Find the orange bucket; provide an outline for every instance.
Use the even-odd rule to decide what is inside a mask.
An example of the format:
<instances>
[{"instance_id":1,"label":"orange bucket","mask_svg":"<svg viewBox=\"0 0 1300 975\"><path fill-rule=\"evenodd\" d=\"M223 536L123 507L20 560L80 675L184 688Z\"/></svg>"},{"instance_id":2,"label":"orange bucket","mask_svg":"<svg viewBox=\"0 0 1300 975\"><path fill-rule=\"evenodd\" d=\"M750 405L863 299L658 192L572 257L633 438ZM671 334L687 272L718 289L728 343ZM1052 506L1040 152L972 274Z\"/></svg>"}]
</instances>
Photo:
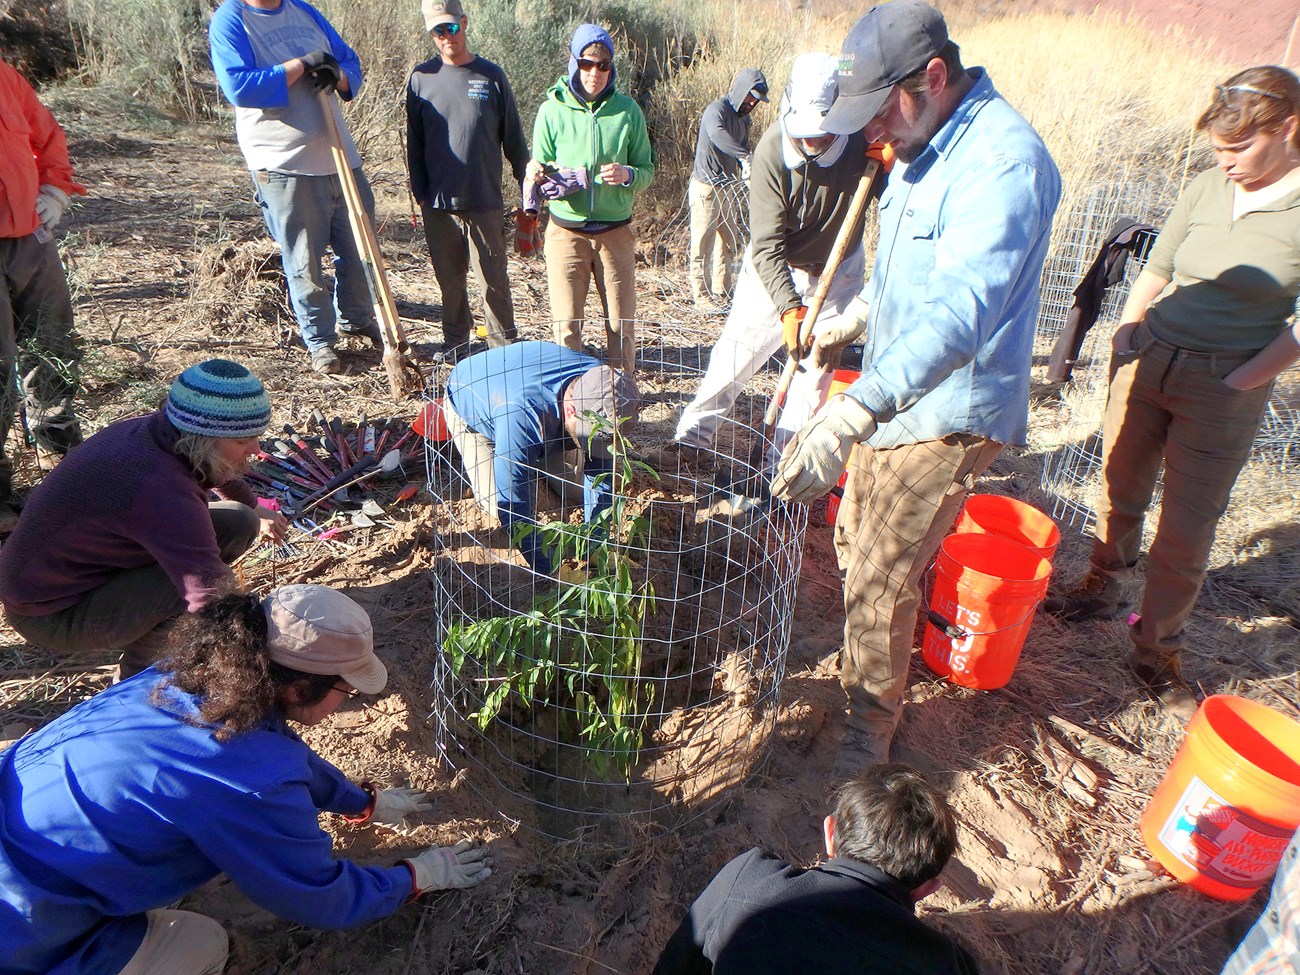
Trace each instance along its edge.
<instances>
[{"instance_id":1,"label":"orange bucket","mask_svg":"<svg viewBox=\"0 0 1300 975\"><path fill-rule=\"evenodd\" d=\"M827 400L845 390L861 376L860 370L835 370L832 376L832 380L827 395ZM827 523L832 525L836 523L840 503L847 480L847 468L831 492L827 499L826 517Z\"/></svg>"},{"instance_id":2,"label":"orange bucket","mask_svg":"<svg viewBox=\"0 0 1300 975\"><path fill-rule=\"evenodd\" d=\"M987 494L978 494L968 497L954 527L955 532L983 533L1007 538L1037 553L1048 560L1052 560L1060 541L1060 532L1054 521L1036 507L1010 497Z\"/></svg>"},{"instance_id":3,"label":"orange bucket","mask_svg":"<svg viewBox=\"0 0 1300 975\"><path fill-rule=\"evenodd\" d=\"M1046 592L1052 564L1034 551L998 535L963 533L945 537L935 563L933 589L930 599L930 621L926 627L922 647L922 659L935 674L963 686L989 690L1004 686L1011 678L1035 612Z\"/></svg>"},{"instance_id":4,"label":"orange bucket","mask_svg":"<svg viewBox=\"0 0 1300 975\"><path fill-rule=\"evenodd\" d=\"M442 398L438 398L426 403L411 425L415 433L424 438L427 442L434 443L448 441L450 437L442 407Z\"/></svg>"},{"instance_id":5,"label":"orange bucket","mask_svg":"<svg viewBox=\"0 0 1300 975\"><path fill-rule=\"evenodd\" d=\"M1184 741L1140 820L1141 834L1158 861L1179 880L1212 897L1232 901L1246 900L1270 879L1300 822L1300 723L1260 703L1229 695L1217 695L1206 698L1188 725Z\"/></svg>"}]
</instances>

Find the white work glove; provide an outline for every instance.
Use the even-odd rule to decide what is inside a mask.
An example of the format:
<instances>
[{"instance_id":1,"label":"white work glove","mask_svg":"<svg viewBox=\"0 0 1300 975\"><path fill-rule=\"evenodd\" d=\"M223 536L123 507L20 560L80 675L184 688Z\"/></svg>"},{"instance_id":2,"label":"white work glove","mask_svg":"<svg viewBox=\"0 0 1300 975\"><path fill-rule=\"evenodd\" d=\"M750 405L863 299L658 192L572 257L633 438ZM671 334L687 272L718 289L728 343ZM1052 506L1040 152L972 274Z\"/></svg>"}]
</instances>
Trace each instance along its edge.
<instances>
[{"instance_id":1,"label":"white work glove","mask_svg":"<svg viewBox=\"0 0 1300 975\"><path fill-rule=\"evenodd\" d=\"M839 394L831 399L798 434L785 450L771 484L772 495L791 502L808 503L828 493L845 471L853 445L866 440L875 432L877 425L872 413L850 396Z\"/></svg>"},{"instance_id":2,"label":"white work glove","mask_svg":"<svg viewBox=\"0 0 1300 975\"><path fill-rule=\"evenodd\" d=\"M39 193L35 203L36 214L41 223L47 231L52 231L62 218L71 201L69 195L59 188L49 184L42 184L39 189Z\"/></svg>"},{"instance_id":3,"label":"white work glove","mask_svg":"<svg viewBox=\"0 0 1300 975\"><path fill-rule=\"evenodd\" d=\"M411 788L391 788L376 791L374 810L369 818L370 823L396 828L403 827L408 816L432 812L434 807L434 800L425 792Z\"/></svg>"},{"instance_id":4,"label":"white work glove","mask_svg":"<svg viewBox=\"0 0 1300 975\"><path fill-rule=\"evenodd\" d=\"M811 360L814 368L837 368L843 350L864 334L868 322L869 304L857 295L833 325L826 327L815 337L811 354Z\"/></svg>"},{"instance_id":5,"label":"white work glove","mask_svg":"<svg viewBox=\"0 0 1300 975\"><path fill-rule=\"evenodd\" d=\"M469 840L462 840L453 847L432 847L419 855L405 861L413 870L416 886L422 893L431 890L466 888L477 885L490 876L492 862L485 847L475 845Z\"/></svg>"},{"instance_id":6,"label":"white work glove","mask_svg":"<svg viewBox=\"0 0 1300 975\"><path fill-rule=\"evenodd\" d=\"M751 169L751 164L749 159L739 159L739 171L740 179L747 183L750 181Z\"/></svg>"}]
</instances>

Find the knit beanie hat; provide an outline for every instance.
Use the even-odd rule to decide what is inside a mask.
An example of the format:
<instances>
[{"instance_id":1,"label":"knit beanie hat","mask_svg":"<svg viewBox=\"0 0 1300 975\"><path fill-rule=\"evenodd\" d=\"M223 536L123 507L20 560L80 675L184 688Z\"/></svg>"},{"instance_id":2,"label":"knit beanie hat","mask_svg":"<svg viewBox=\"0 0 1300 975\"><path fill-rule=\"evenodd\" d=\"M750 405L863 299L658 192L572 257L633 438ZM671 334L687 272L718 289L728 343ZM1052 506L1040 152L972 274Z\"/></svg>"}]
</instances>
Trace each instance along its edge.
<instances>
[{"instance_id":1,"label":"knit beanie hat","mask_svg":"<svg viewBox=\"0 0 1300 975\"><path fill-rule=\"evenodd\" d=\"M217 438L242 438L259 436L268 427L270 419L269 399L261 382L244 366L227 360L212 359L187 368L173 383L164 406L164 413L171 424L182 432Z\"/></svg>"}]
</instances>

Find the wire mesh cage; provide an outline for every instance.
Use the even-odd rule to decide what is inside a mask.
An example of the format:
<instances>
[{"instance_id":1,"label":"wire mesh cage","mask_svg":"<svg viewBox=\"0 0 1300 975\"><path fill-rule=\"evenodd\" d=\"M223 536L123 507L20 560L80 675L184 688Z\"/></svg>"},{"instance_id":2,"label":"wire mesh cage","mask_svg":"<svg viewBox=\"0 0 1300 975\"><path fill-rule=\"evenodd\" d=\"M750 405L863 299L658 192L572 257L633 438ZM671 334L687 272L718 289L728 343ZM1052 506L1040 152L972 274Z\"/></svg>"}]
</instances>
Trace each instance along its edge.
<instances>
[{"instance_id":1,"label":"wire mesh cage","mask_svg":"<svg viewBox=\"0 0 1300 975\"><path fill-rule=\"evenodd\" d=\"M689 267L691 256L692 218L688 187L677 213L666 224L655 239L652 252L653 286L660 297L671 302L679 309L695 310L694 296L691 289ZM741 179L728 179L712 185L712 199L717 215L717 225L705 243L705 274L710 274L711 254L727 241L732 254L728 277L732 283L738 274L741 258L750 240L749 219L749 183ZM712 298L723 309L729 306L733 289L713 280Z\"/></svg>"},{"instance_id":2,"label":"wire mesh cage","mask_svg":"<svg viewBox=\"0 0 1300 975\"><path fill-rule=\"evenodd\" d=\"M626 442L614 438L610 473L585 470L584 451L554 452L519 469L536 499L537 533L516 527L513 538L481 504L485 487L472 462L443 378L430 394L443 402L450 438L429 448L429 475L436 517L433 714L441 757L508 818L552 836L567 837L613 824L620 815L650 815L677 824L705 813L760 765L776 716L799 574L807 510L759 497L764 398L751 389L742 395L697 474L685 463L656 477L627 450L651 451L671 440L677 414L696 389L710 348L696 331L639 322L637 381L642 399L640 420ZM546 565L524 559L530 534L543 536ZM590 489L607 488L603 513L593 514Z\"/></svg>"},{"instance_id":3,"label":"wire mesh cage","mask_svg":"<svg viewBox=\"0 0 1300 975\"><path fill-rule=\"evenodd\" d=\"M1169 205L1163 185L1133 181L1088 183L1078 189L1060 212L1057 234L1043 272L1040 309L1036 333L1036 353L1047 356L1064 329L1068 315L1075 302L1074 291L1093 263L1111 228L1124 216L1157 227ZM1149 249L1149 241L1133 249L1126 264L1122 281L1108 289L1097 319L1100 326L1114 323L1132 283L1145 265ZM1104 362L1110 328L1096 327L1086 336L1075 366L1074 382L1092 381L1089 372L1097 362Z\"/></svg>"}]
</instances>

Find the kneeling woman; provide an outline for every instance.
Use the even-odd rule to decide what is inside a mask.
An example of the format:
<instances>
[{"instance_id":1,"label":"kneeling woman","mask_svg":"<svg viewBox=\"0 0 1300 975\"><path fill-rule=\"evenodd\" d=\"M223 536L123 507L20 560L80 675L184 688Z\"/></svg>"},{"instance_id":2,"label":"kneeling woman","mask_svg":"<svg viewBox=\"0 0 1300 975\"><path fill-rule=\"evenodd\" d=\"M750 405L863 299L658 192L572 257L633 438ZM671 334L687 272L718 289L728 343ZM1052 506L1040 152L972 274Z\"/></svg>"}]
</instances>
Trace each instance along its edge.
<instances>
[{"instance_id":1,"label":"kneeling woman","mask_svg":"<svg viewBox=\"0 0 1300 975\"><path fill-rule=\"evenodd\" d=\"M33 644L60 651L113 650L121 653L120 676L132 676L153 662L175 617L200 609L215 592L234 588L229 564L250 547L260 532L279 541L287 526L283 516L260 507L242 475L270 419L270 404L262 383L242 365L218 358L188 368L173 382L165 404L154 414L113 423L76 448L34 491L0 554L0 594L10 625ZM222 499L209 503L209 491Z\"/></svg>"},{"instance_id":2,"label":"kneeling woman","mask_svg":"<svg viewBox=\"0 0 1300 975\"><path fill-rule=\"evenodd\" d=\"M333 858L331 838L317 824L320 810L394 826L430 807L426 795L409 789L376 790L354 784L306 745L286 723L318 724L352 695L382 691L388 674L374 653L371 623L364 610L345 595L322 586L300 585L276 589L264 600L238 593L217 598L173 629L171 658L81 704L0 755L0 945L4 945L4 970L10 973L176 975L220 972L227 956L227 935L214 920L187 911L159 910L223 872L257 904L297 924L342 929L386 917L423 891L476 885L490 874L490 861L482 847L431 848L393 866L364 866Z\"/></svg>"}]
</instances>

